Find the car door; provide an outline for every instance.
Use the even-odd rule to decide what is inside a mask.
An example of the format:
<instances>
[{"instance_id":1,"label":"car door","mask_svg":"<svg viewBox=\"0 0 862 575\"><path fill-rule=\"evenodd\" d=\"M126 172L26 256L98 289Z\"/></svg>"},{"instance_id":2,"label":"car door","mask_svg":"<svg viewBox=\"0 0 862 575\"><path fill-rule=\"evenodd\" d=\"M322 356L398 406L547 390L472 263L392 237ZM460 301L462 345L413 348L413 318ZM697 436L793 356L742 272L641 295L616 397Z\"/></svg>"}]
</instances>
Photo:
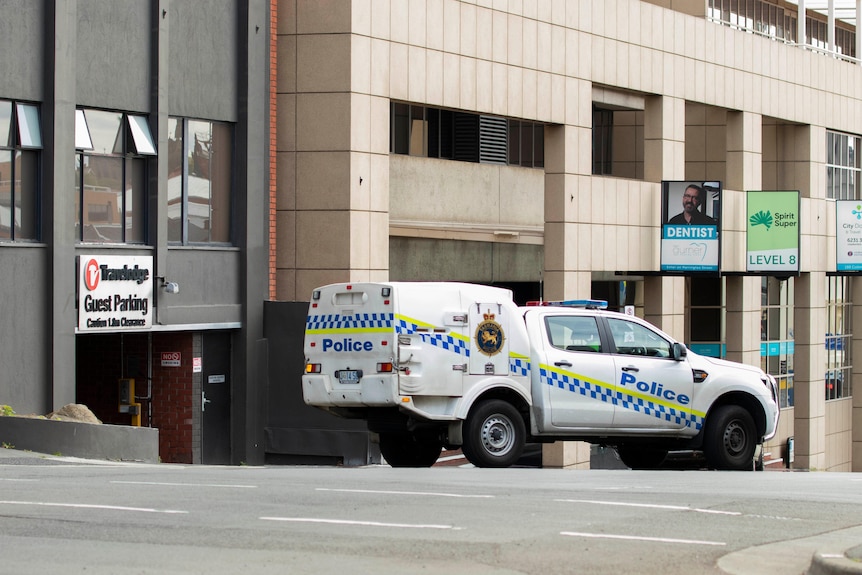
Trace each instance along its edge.
<instances>
[{"instance_id":1,"label":"car door","mask_svg":"<svg viewBox=\"0 0 862 575\"><path fill-rule=\"evenodd\" d=\"M607 317L606 319L613 345L616 393L613 426L619 428L679 429L692 425L691 404L694 382L691 368L686 360L679 361L672 358L672 342L646 325L628 319Z\"/></svg>"},{"instance_id":2,"label":"car door","mask_svg":"<svg viewBox=\"0 0 862 575\"><path fill-rule=\"evenodd\" d=\"M544 318L543 332L545 339L546 361L540 365L540 375L546 399L551 411L551 424L557 428L607 428L613 423L614 365L612 356L608 353L607 342L601 340L597 319L589 315L546 314Z\"/></svg>"}]
</instances>

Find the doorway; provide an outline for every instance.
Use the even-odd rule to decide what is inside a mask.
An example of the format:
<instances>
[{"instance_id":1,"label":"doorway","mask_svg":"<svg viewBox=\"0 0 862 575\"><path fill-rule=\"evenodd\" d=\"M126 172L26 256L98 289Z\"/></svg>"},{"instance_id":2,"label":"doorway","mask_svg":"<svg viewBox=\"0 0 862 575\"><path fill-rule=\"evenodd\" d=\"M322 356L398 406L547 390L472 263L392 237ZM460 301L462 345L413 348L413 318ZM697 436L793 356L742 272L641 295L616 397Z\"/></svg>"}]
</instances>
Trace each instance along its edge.
<instances>
[{"instance_id":1,"label":"doorway","mask_svg":"<svg viewBox=\"0 0 862 575\"><path fill-rule=\"evenodd\" d=\"M231 334L226 332L203 332L202 337L202 348L201 445L201 456L203 464L231 464L231 427L230 423L231 409Z\"/></svg>"}]
</instances>

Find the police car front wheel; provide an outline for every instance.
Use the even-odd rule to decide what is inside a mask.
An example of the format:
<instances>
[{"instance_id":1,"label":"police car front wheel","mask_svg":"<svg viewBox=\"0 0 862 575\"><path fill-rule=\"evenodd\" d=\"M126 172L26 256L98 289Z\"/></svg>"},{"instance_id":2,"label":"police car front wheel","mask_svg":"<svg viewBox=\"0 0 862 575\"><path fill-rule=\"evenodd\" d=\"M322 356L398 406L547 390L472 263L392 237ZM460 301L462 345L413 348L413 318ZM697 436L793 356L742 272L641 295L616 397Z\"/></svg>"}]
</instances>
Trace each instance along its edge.
<instances>
[{"instance_id":1,"label":"police car front wheel","mask_svg":"<svg viewBox=\"0 0 862 575\"><path fill-rule=\"evenodd\" d=\"M704 440L704 453L710 466L717 469L728 470L752 470L755 452L758 441L755 425L751 414L745 409L737 405L724 405L717 408L707 419Z\"/></svg>"}]
</instances>

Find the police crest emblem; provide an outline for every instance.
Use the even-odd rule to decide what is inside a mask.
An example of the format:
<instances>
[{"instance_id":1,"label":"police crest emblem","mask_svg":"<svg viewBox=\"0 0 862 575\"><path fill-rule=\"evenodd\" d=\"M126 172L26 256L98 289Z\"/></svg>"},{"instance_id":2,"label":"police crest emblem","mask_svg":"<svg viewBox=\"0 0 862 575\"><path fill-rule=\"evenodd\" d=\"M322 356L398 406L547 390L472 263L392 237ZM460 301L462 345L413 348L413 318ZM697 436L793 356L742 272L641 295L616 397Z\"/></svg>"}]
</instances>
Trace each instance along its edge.
<instances>
[{"instance_id":1,"label":"police crest emblem","mask_svg":"<svg viewBox=\"0 0 862 575\"><path fill-rule=\"evenodd\" d=\"M483 315L484 320L477 326L475 337L475 341L479 351L489 357L497 354L501 351L505 339L505 335L501 325L495 321L495 315L489 312Z\"/></svg>"}]
</instances>

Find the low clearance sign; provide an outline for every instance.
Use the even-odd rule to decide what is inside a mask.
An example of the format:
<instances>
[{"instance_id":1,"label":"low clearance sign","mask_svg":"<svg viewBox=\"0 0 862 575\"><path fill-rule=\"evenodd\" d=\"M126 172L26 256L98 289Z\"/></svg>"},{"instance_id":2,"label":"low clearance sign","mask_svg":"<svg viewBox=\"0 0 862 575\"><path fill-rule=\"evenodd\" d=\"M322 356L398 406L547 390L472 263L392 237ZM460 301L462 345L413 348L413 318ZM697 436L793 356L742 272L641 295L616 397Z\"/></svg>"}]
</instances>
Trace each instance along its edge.
<instances>
[{"instance_id":1,"label":"low clearance sign","mask_svg":"<svg viewBox=\"0 0 862 575\"><path fill-rule=\"evenodd\" d=\"M151 328L152 324L153 282L153 256L111 256L97 255L87 256L81 255L78 262L78 330L87 332L136 330Z\"/></svg>"}]
</instances>

